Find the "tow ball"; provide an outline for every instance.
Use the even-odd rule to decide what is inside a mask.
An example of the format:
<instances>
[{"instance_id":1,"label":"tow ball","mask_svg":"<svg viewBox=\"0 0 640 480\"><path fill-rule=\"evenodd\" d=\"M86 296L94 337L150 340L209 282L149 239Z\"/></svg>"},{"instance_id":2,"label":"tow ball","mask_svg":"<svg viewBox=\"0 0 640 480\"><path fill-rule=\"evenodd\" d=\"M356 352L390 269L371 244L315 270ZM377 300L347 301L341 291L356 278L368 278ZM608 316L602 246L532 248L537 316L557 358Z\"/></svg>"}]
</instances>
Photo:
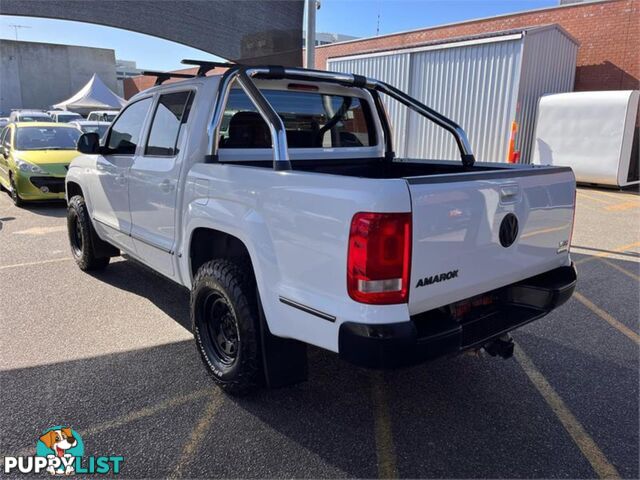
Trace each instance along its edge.
<instances>
[{"instance_id":1,"label":"tow ball","mask_svg":"<svg viewBox=\"0 0 640 480\"><path fill-rule=\"evenodd\" d=\"M489 342L483 346L484 350L491 356L499 356L505 359L511 358L513 356L515 343L512 338L509 334L505 334Z\"/></svg>"}]
</instances>

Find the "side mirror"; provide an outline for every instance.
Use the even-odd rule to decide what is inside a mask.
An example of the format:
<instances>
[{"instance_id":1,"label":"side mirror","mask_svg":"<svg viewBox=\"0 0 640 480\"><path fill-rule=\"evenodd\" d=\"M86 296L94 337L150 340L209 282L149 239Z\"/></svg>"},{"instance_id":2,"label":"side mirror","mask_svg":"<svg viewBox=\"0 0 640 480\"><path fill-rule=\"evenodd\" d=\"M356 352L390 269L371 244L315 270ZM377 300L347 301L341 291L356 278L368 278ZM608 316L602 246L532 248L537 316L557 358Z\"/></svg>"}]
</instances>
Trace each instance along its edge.
<instances>
[{"instance_id":1,"label":"side mirror","mask_svg":"<svg viewBox=\"0 0 640 480\"><path fill-rule=\"evenodd\" d=\"M79 138L77 145L77 150L82 153L87 154L95 154L99 153L100 146L99 142L100 138L98 134L94 132L89 132L81 135Z\"/></svg>"},{"instance_id":2,"label":"side mirror","mask_svg":"<svg viewBox=\"0 0 640 480\"><path fill-rule=\"evenodd\" d=\"M5 159L8 158L9 154L9 153L8 149L4 146L0 146L0 153Z\"/></svg>"}]
</instances>

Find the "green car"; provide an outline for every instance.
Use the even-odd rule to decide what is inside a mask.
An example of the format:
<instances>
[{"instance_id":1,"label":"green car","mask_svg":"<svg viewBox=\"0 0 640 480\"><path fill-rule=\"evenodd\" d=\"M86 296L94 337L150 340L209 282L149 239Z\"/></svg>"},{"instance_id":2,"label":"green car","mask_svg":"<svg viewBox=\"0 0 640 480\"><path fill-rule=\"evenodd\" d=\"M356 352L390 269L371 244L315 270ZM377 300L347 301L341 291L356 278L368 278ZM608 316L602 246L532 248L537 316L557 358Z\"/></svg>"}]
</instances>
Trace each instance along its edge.
<instances>
[{"instance_id":1,"label":"green car","mask_svg":"<svg viewBox=\"0 0 640 480\"><path fill-rule=\"evenodd\" d=\"M69 163L79 154L76 149L76 144L82 132L74 126L59 123L45 122L19 122L8 124L0 134L0 186L9 191L15 205L20 207L25 201L65 199L65 178Z\"/></svg>"}]
</instances>

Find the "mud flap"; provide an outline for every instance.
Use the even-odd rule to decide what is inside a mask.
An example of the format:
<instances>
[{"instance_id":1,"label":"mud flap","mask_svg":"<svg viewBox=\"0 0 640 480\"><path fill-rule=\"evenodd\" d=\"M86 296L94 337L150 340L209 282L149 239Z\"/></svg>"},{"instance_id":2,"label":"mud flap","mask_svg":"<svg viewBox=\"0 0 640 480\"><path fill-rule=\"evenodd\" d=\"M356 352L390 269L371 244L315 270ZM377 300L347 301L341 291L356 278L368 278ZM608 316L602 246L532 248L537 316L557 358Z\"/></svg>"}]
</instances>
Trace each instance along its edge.
<instances>
[{"instance_id":1,"label":"mud flap","mask_svg":"<svg viewBox=\"0 0 640 480\"><path fill-rule=\"evenodd\" d=\"M95 231L92 222L90 228L91 241L93 249L95 253L96 257L115 257L120 255L120 250L108 243L100 239Z\"/></svg>"},{"instance_id":2,"label":"mud flap","mask_svg":"<svg viewBox=\"0 0 640 480\"><path fill-rule=\"evenodd\" d=\"M269 330L260 301L259 302L259 315L261 342L261 348L263 360L265 383L268 388L278 388L293 385L307 380L308 375L307 346L305 343L295 340L278 337L273 335Z\"/></svg>"}]
</instances>

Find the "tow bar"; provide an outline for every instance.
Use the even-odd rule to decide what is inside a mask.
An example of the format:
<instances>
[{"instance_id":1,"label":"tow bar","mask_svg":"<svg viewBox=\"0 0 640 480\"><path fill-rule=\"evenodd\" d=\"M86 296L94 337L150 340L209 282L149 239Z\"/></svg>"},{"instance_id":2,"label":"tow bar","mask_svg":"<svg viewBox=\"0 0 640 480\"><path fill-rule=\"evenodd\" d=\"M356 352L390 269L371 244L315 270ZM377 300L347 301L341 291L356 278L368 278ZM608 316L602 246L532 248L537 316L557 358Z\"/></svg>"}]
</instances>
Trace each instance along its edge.
<instances>
[{"instance_id":1,"label":"tow bar","mask_svg":"<svg viewBox=\"0 0 640 480\"><path fill-rule=\"evenodd\" d=\"M484 350L491 356L499 356L504 359L512 358L514 352L514 348L515 344L512 338L509 334L505 334L489 342L483 346Z\"/></svg>"}]
</instances>

